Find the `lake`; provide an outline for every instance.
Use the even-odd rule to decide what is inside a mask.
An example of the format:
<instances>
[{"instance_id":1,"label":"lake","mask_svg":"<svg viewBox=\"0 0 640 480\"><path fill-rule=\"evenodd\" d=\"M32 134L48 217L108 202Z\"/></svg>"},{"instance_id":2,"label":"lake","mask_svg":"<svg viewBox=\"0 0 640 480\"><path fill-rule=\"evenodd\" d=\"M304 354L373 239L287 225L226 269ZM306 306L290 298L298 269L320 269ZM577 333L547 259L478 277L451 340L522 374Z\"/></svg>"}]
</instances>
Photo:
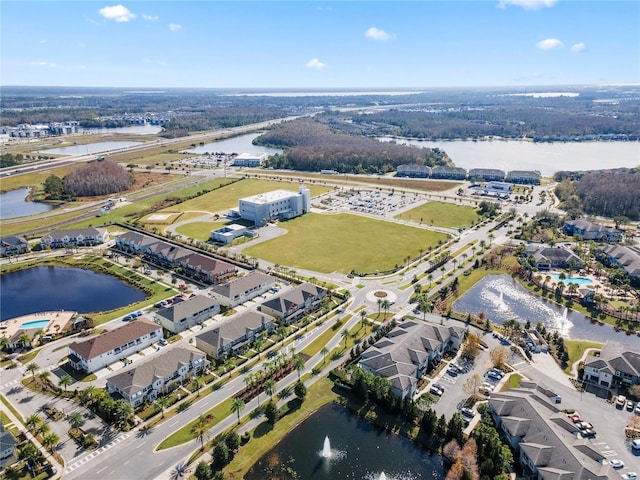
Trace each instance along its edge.
<instances>
[{"instance_id":1,"label":"lake","mask_svg":"<svg viewBox=\"0 0 640 480\"><path fill-rule=\"evenodd\" d=\"M456 166L467 169L474 168L493 168L505 171L516 170L538 170L543 176L550 177L558 170L594 170L606 168L628 167L632 168L640 165L640 142L628 142L616 141L533 143L535 142L509 140L501 141L440 141L434 142L383 137L378 139L386 142L394 140L399 143L431 148L437 147L446 152Z\"/></svg>"},{"instance_id":2,"label":"lake","mask_svg":"<svg viewBox=\"0 0 640 480\"><path fill-rule=\"evenodd\" d=\"M589 340L603 343L608 340L621 342L625 342L627 335L623 332L617 332L608 324L601 325L593 322L580 312L566 309L549 300L537 296L528 291L508 275L488 275L477 283L453 304L453 309L460 312L470 313L476 315L483 311L491 322L501 325L507 320L515 318L522 326L528 319L534 327L539 320L548 329L556 330L565 338L574 339Z\"/></svg>"},{"instance_id":3,"label":"lake","mask_svg":"<svg viewBox=\"0 0 640 480\"><path fill-rule=\"evenodd\" d=\"M279 154L284 150L256 145L251 144L254 139L261 135L260 133L252 133L243 135L205 144L192 149L184 150L184 152L198 154L211 153L215 153L219 152L228 154L235 153L239 154L244 153L266 153L270 155Z\"/></svg>"},{"instance_id":4,"label":"lake","mask_svg":"<svg viewBox=\"0 0 640 480\"><path fill-rule=\"evenodd\" d=\"M143 142L125 141L111 141L107 142L102 142L87 144L62 147L37 151L37 153L46 154L69 155L85 155L97 153L105 153L111 150L133 146L139 145Z\"/></svg>"},{"instance_id":5,"label":"lake","mask_svg":"<svg viewBox=\"0 0 640 480\"><path fill-rule=\"evenodd\" d=\"M0 220L8 219L31 215L45 212L55 208L54 206L38 202L26 201L26 197L29 195L30 191L29 187L19 189L0 194Z\"/></svg>"},{"instance_id":6,"label":"lake","mask_svg":"<svg viewBox=\"0 0 640 480\"><path fill-rule=\"evenodd\" d=\"M146 125L135 125L123 127L103 128L86 128L82 129L82 133L91 134L103 134L116 133L127 134L150 135L157 134L162 131L162 127L158 125L144 124Z\"/></svg>"},{"instance_id":7,"label":"lake","mask_svg":"<svg viewBox=\"0 0 640 480\"><path fill-rule=\"evenodd\" d=\"M281 442L276 445L255 464L244 478L248 480L261 480L265 478L280 478L271 466L280 465L292 468L298 474L298 478L308 480L333 480L337 479L378 480L383 472L388 480L444 479L444 470L441 457L437 455L429 455L404 437L387 433L363 419L357 417L344 407L336 404L330 404L321 408L289 433ZM322 455L326 436L329 440L331 456L325 459Z\"/></svg>"},{"instance_id":8,"label":"lake","mask_svg":"<svg viewBox=\"0 0 640 480\"><path fill-rule=\"evenodd\" d=\"M83 313L106 311L122 307L146 299L145 293L111 276L79 268L66 268L50 266L42 266L0 275L0 321L28 314L44 311L65 310Z\"/></svg>"}]
</instances>

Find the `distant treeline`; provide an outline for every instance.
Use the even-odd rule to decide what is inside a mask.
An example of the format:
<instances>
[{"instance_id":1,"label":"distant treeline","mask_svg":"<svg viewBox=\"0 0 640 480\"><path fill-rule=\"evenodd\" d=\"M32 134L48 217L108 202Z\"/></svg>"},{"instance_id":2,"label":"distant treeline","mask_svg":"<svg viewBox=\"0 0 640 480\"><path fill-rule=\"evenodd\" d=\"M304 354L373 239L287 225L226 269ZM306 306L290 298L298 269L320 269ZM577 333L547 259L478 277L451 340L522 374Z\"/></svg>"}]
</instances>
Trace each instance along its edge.
<instances>
[{"instance_id":1,"label":"distant treeline","mask_svg":"<svg viewBox=\"0 0 640 480\"><path fill-rule=\"evenodd\" d=\"M613 114L609 111L600 111L599 107L584 108L579 111L551 107L512 105L493 105L470 108L430 109L413 110L395 109L363 114L330 114L324 121L341 130L368 135L386 135L434 140L443 139L462 139L495 136L506 138L528 138L537 141L570 141L606 139L640 140L640 116L638 111L623 111Z\"/></svg>"},{"instance_id":2,"label":"distant treeline","mask_svg":"<svg viewBox=\"0 0 640 480\"><path fill-rule=\"evenodd\" d=\"M45 194L48 199L55 200L68 200L80 196L93 196L106 195L127 190L134 182L133 176L122 166L110 160L102 160L89 163L69 173L62 179L54 175L49 176L44 183Z\"/></svg>"},{"instance_id":3,"label":"distant treeline","mask_svg":"<svg viewBox=\"0 0 640 480\"><path fill-rule=\"evenodd\" d=\"M366 137L346 134L309 118L302 118L279 125L256 139L254 143L285 149L284 154L274 156L269 159L267 165L279 169L292 169L304 171L319 171L324 169L335 170L341 173L356 173L381 174L394 171L399 164L420 164L430 166L451 164L445 152L438 149L419 148L382 142Z\"/></svg>"},{"instance_id":4,"label":"distant treeline","mask_svg":"<svg viewBox=\"0 0 640 480\"><path fill-rule=\"evenodd\" d=\"M561 201L561 208L565 209L571 216L576 217L583 213L614 218L622 216L632 220L640 220L640 169L619 168L619 169L579 172L556 172L554 179L560 183L555 190L556 195Z\"/></svg>"},{"instance_id":5,"label":"distant treeline","mask_svg":"<svg viewBox=\"0 0 640 480\"><path fill-rule=\"evenodd\" d=\"M186 130L190 132L223 128L230 128L248 124L261 122L273 119L288 116L285 112L280 109L267 107L255 106L253 107L216 107L208 108L196 113L183 114L173 118L164 124L164 128L168 132L175 130Z\"/></svg>"},{"instance_id":6,"label":"distant treeline","mask_svg":"<svg viewBox=\"0 0 640 480\"><path fill-rule=\"evenodd\" d=\"M16 154L16 155L9 153L4 153L0 155L0 168L9 167L19 165L23 162L24 158L22 154Z\"/></svg>"}]
</instances>

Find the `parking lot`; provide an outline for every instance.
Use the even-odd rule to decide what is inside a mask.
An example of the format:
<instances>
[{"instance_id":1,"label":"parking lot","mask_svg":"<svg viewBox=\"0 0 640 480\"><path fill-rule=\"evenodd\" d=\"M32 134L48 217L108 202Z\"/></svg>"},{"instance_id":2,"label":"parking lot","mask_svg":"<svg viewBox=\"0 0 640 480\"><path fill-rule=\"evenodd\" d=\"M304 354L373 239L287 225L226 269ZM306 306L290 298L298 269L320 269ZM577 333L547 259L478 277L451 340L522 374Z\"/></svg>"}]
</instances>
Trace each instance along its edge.
<instances>
[{"instance_id":1,"label":"parking lot","mask_svg":"<svg viewBox=\"0 0 640 480\"><path fill-rule=\"evenodd\" d=\"M380 216L393 215L404 209L418 203L422 198L415 195L391 192L385 192L375 189L342 189L334 193L322 196L319 200L314 200L314 206L327 210L349 211L357 213Z\"/></svg>"}]
</instances>

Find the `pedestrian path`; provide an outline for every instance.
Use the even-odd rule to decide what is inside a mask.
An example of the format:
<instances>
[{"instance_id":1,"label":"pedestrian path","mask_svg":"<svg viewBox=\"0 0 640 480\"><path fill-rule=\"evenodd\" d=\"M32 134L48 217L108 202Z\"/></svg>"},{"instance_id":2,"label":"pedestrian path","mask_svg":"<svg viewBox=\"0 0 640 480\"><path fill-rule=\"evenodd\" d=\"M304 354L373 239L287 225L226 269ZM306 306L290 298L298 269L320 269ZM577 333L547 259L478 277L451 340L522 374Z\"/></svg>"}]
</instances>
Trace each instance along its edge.
<instances>
[{"instance_id":1,"label":"pedestrian path","mask_svg":"<svg viewBox=\"0 0 640 480\"><path fill-rule=\"evenodd\" d=\"M0 386L0 390L11 387L20 383L23 378L24 377L20 377L1 385ZM51 365L36 372L36 375L45 371L51 371L56 368L57 368L57 365ZM23 367L19 367L19 370L23 375L26 374L26 368Z\"/></svg>"},{"instance_id":2,"label":"pedestrian path","mask_svg":"<svg viewBox=\"0 0 640 480\"><path fill-rule=\"evenodd\" d=\"M86 455L80 459L72 463L67 466L64 471L65 475L71 472L95 458L119 443L127 439L131 434L131 432L121 434L112 441L105 445Z\"/></svg>"}]
</instances>

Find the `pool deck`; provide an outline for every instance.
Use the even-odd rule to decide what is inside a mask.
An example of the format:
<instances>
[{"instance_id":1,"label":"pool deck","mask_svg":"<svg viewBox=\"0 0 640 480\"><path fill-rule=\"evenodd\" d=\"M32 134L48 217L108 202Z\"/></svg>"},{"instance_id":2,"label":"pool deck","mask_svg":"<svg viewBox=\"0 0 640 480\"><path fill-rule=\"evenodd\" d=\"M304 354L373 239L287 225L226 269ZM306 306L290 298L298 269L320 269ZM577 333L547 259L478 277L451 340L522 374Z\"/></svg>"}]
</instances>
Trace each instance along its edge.
<instances>
[{"instance_id":1,"label":"pool deck","mask_svg":"<svg viewBox=\"0 0 640 480\"><path fill-rule=\"evenodd\" d=\"M59 332L63 332L65 328L77 313L74 311L50 311L34 313L22 316L0 322L0 336L11 338L19 331L21 330L35 333L38 329L36 328L25 329L21 328L22 323L45 320L49 320L48 324L44 329L45 335L49 334L53 335ZM54 328L58 325L59 329Z\"/></svg>"}]
</instances>

